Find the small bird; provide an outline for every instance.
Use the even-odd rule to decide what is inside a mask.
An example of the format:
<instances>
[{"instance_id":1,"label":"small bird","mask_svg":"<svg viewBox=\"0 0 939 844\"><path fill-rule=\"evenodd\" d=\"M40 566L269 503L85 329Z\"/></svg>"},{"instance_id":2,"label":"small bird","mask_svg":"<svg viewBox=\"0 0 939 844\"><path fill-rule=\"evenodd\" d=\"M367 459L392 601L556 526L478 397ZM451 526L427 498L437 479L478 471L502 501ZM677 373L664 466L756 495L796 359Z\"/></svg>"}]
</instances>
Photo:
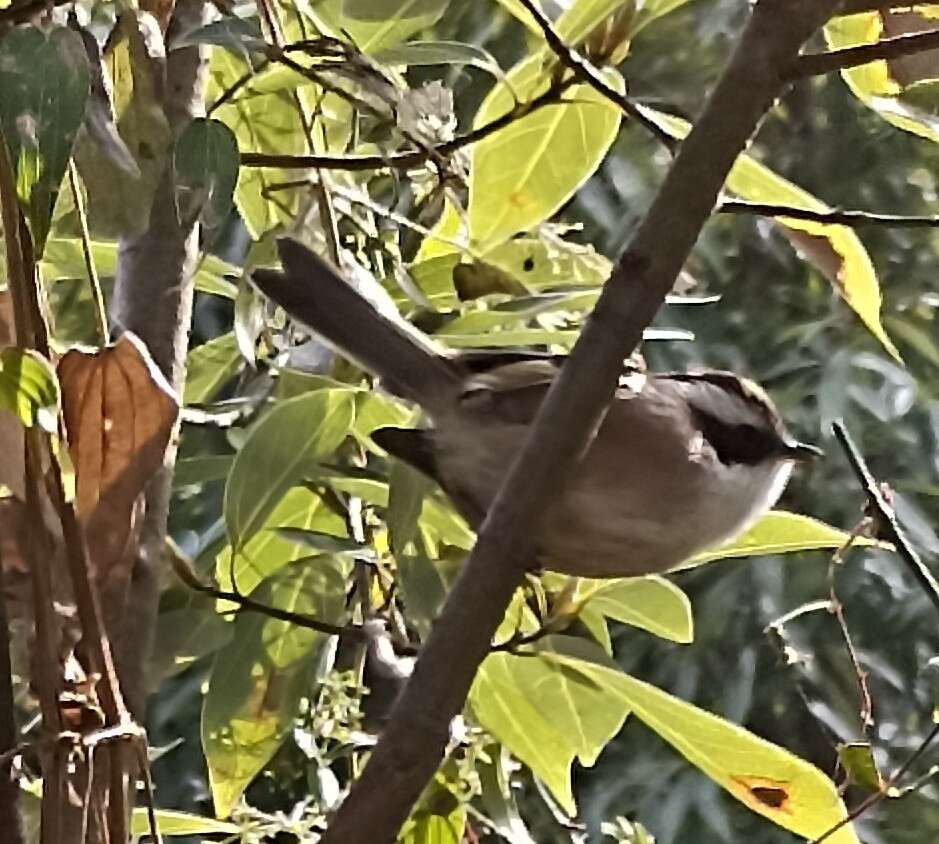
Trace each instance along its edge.
<instances>
[{"instance_id":1,"label":"small bird","mask_svg":"<svg viewBox=\"0 0 939 844\"><path fill-rule=\"evenodd\" d=\"M644 373L627 369L593 441L545 516L535 545L537 566L571 575L591 577L626 577L666 571L705 549L723 544L747 528L779 499L795 463L816 457L820 451L791 437L768 395L756 383L726 371ZM254 270L253 283L271 300L347 358L379 378L386 389L421 406L429 418L426 428L380 428L370 435L378 446L436 481L473 529L481 524L564 358L535 352L450 352L441 348L392 309L371 302L320 257L293 239L281 239L277 245L283 270Z\"/></svg>"}]
</instances>

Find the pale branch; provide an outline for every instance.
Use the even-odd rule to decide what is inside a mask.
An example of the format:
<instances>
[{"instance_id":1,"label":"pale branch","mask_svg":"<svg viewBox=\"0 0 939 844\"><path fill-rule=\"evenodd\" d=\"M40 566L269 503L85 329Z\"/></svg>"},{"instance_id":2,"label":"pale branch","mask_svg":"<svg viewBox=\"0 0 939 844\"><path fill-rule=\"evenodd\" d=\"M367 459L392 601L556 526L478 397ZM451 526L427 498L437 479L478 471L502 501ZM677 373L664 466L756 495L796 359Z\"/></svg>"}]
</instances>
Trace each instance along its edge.
<instances>
[{"instance_id":1,"label":"pale branch","mask_svg":"<svg viewBox=\"0 0 939 844\"><path fill-rule=\"evenodd\" d=\"M771 217L778 218L787 217L791 219L858 228L869 226L880 226L898 228L939 228L939 215L900 215L834 208L818 209L809 209L777 204L725 199L721 201L715 209L717 213Z\"/></svg>"},{"instance_id":2,"label":"pale branch","mask_svg":"<svg viewBox=\"0 0 939 844\"><path fill-rule=\"evenodd\" d=\"M151 206L149 227L142 235L121 237L109 313L117 331L130 330L142 339L159 369L178 392L182 390L193 297L192 277L198 258L198 232L194 226L182 227L178 221L174 193L173 167L168 163ZM125 606L107 607L108 630L112 634L119 676L131 711L141 721L147 693L147 664L156 629L160 572L178 436L172 438L161 469L149 483L146 493L146 510ZM164 109L172 129L178 134L195 116L204 112L203 93L207 70L207 50L194 46L171 50L167 55ZM170 42L176 33L193 30L206 20L206 0L177 0L166 37Z\"/></svg>"},{"instance_id":3,"label":"pale branch","mask_svg":"<svg viewBox=\"0 0 939 844\"><path fill-rule=\"evenodd\" d=\"M890 794L900 780L922 756L931 744L939 735L939 724L935 724L920 744L902 764L881 785L879 789L866 797L843 818L818 837L806 843L808 844L822 844L844 827L860 817Z\"/></svg>"},{"instance_id":4,"label":"pale branch","mask_svg":"<svg viewBox=\"0 0 939 844\"><path fill-rule=\"evenodd\" d=\"M651 134L673 155L681 141L671 136L641 111L632 100L609 85L589 62L573 49L567 46L552 26L551 22L533 0L520 0L521 4L534 19L542 31L546 42L561 63L570 70L578 80L591 87L614 104Z\"/></svg>"},{"instance_id":5,"label":"pale branch","mask_svg":"<svg viewBox=\"0 0 939 844\"><path fill-rule=\"evenodd\" d=\"M939 583L907 539L899 523L894 509L887 499L881 486L871 472L859 450L847 431L843 422L837 420L832 427L835 435L842 447L854 473L867 498L867 505L870 515L874 518L878 533L893 544L896 550L934 606L939 610Z\"/></svg>"},{"instance_id":6,"label":"pale branch","mask_svg":"<svg viewBox=\"0 0 939 844\"><path fill-rule=\"evenodd\" d=\"M682 144L651 207L613 271L579 339L543 403L522 450L512 466L482 526L474 548L456 580L420 654L417 664L368 763L321 839L321 844L390 844L440 762L448 740L450 720L462 710L478 666L489 650L492 637L535 554L535 536L545 510L557 497L597 429L615 389L622 366L665 299L714 206L730 168L783 88L783 71L792 63L802 44L837 9L838 0L757 0L737 47L694 128Z\"/></svg>"},{"instance_id":7,"label":"pale branch","mask_svg":"<svg viewBox=\"0 0 939 844\"><path fill-rule=\"evenodd\" d=\"M793 81L830 73L867 64L879 60L890 60L931 50L939 49L939 29L882 39L876 42L827 52L804 54L797 59L786 73L787 79Z\"/></svg>"},{"instance_id":8,"label":"pale branch","mask_svg":"<svg viewBox=\"0 0 939 844\"><path fill-rule=\"evenodd\" d=\"M420 165L432 158L448 156L468 145L479 142L505 127L543 107L562 103L561 96L570 86L574 79L557 80L543 93L531 101L520 103L500 117L434 147L379 155L300 155L248 152L241 153L240 162L243 167L272 167L284 169L312 169L358 171L385 169L409 169Z\"/></svg>"}]
</instances>

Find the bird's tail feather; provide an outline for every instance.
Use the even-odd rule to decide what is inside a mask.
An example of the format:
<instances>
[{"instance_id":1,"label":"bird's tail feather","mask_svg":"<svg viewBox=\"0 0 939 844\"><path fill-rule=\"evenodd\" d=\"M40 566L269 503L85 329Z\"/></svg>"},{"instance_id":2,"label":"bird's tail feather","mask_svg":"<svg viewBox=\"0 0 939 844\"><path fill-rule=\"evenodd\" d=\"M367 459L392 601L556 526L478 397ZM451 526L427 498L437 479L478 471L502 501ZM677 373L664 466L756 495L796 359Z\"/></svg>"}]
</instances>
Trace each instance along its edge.
<instances>
[{"instance_id":1,"label":"bird's tail feather","mask_svg":"<svg viewBox=\"0 0 939 844\"><path fill-rule=\"evenodd\" d=\"M432 341L396 314L384 313L366 298L320 257L296 241L284 238L277 243L283 271L260 269L253 272L252 279L259 289L294 318L306 325L338 351L382 379L387 388L421 404L431 411L452 401L462 382L458 365L434 348Z\"/></svg>"}]
</instances>

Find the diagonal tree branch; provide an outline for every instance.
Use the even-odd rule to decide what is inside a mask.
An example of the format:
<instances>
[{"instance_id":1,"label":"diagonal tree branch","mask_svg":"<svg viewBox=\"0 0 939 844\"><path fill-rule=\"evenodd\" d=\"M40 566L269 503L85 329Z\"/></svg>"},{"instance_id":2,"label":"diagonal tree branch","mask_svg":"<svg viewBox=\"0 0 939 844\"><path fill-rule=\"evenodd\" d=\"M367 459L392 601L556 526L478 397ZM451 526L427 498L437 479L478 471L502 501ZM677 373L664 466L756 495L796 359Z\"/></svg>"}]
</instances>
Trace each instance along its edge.
<instances>
[{"instance_id":1,"label":"diagonal tree branch","mask_svg":"<svg viewBox=\"0 0 939 844\"><path fill-rule=\"evenodd\" d=\"M883 39L873 43L826 52L806 54L799 57L786 74L788 79L795 80L831 73L844 69L863 65L879 60L888 60L932 50L939 49L939 29L929 31Z\"/></svg>"},{"instance_id":2,"label":"diagonal tree branch","mask_svg":"<svg viewBox=\"0 0 939 844\"><path fill-rule=\"evenodd\" d=\"M670 135L649 118L625 95L611 87L594 68L591 64L578 53L566 45L552 26L551 22L540 9L533 0L519 0L541 29L547 43L562 64L572 71L578 80L588 85L616 105L628 116L639 124L658 141L673 155L681 141Z\"/></svg>"},{"instance_id":3,"label":"diagonal tree branch","mask_svg":"<svg viewBox=\"0 0 939 844\"><path fill-rule=\"evenodd\" d=\"M777 218L781 217L858 228L871 225L898 228L939 228L939 215L900 215L834 208L819 210L767 203L761 203L730 199L721 201L715 210L717 213L741 215L751 215Z\"/></svg>"},{"instance_id":4,"label":"diagonal tree branch","mask_svg":"<svg viewBox=\"0 0 939 844\"><path fill-rule=\"evenodd\" d=\"M713 208L730 167L783 87L783 71L790 66L805 39L836 11L839 0L757 0L740 42L694 129L683 142L654 203L620 259L566 364L547 396L521 453L517 458L485 520L474 549L452 589L378 746L321 840L321 844L390 844L440 762L448 738L450 720L461 711L480 662L488 652L491 638L534 552L533 538L544 511L572 471L599 424L615 388L623 359L633 350L665 298Z\"/></svg>"}]
</instances>

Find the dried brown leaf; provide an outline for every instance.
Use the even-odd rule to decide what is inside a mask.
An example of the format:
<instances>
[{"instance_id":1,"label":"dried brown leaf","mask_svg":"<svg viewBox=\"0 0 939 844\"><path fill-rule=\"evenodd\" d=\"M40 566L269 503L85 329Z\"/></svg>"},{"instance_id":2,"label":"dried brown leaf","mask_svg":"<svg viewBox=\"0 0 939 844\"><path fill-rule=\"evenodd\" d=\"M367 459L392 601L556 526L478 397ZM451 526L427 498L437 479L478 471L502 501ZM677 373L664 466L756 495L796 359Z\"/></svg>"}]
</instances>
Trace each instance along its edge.
<instances>
[{"instance_id":1,"label":"dried brown leaf","mask_svg":"<svg viewBox=\"0 0 939 844\"><path fill-rule=\"evenodd\" d=\"M121 605L133 562L143 490L161 465L178 413L178 403L173 391L150 358L142 342L128 331L114 345L95 351L72 349L64 355L58 366L64 422L76 479L75 506L85 537L93 572L106 600L120 599Z\"/></svg>"}]
</instances>

